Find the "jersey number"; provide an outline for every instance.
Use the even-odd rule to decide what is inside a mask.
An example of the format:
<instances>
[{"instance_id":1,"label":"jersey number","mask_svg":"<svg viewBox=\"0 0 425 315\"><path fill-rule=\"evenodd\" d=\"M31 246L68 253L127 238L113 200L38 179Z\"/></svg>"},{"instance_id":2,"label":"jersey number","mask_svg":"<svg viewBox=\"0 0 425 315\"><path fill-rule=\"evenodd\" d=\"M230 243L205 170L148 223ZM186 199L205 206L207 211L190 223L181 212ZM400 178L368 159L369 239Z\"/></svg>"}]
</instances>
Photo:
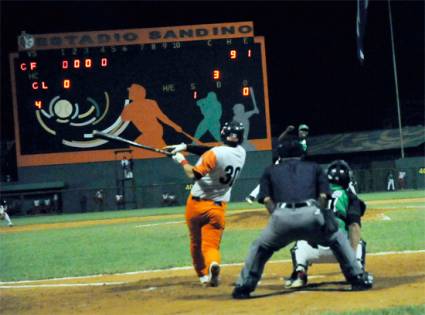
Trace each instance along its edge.
<instances>
[{"instance_id":1,"label":"jersey number","mask_svg":"<svg viewBox=\"0 0 425 315\"><path fill-rule=\"evenodd\" d=\"M239 174L240 170L241 170L240 167L238 167L234 168L233 166L229 165L230 166L226 166L224 170L225 170L226 174L224 175L226 176L220 177L220 183L225 184L229 184L227 185L232 186L235 180Z\"/></svg>"},{"instance_id":2,"label":"jersey number","mask_svg":"<svg viewBox=\"0 0 425 315\"><path fill-rule=\"evenodd\" d=\"M334 211L335 213L337 210L336 205L340 196L341 196L341 193L337 191L336 191L332 194L331 198L328 201L328 209L330 209Z\"/></svg>"},{"instance_id":3,"label":"jersey number","mask_svg":"<svg viewBox=\"0 0 425 315\"><path fill-rule=\"evenodd\" d=\"M333 210L335 213L336 208L335 210L335 205L337 200L338 199L334 197L330 197L332 198L328 200L328 204L327 208Z\"/></svg>"}]
</instances>

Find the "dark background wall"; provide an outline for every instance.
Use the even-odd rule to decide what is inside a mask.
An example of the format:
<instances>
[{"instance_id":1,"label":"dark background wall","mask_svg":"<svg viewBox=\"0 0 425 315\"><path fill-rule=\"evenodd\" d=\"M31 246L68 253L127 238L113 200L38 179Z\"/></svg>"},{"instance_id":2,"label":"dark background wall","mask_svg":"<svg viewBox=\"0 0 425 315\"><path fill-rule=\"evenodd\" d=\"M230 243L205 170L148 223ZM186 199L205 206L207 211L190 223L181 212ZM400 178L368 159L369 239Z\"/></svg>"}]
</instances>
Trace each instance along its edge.
<instances>
[{"instance_id":1,"label":"dark background wall","mask_svg":"<svg viewBox=\"0 0 425 315\"><path fill-rule=\"evenodd\" d=\"M30 167L19 168L19 174L20 182L27 183L38 183L62 181L67 185L62 194L62 206L65 212L77 212L82 211L80 201L84 195L87 199L87 209L91 211L96 210L108 210L120 208L115 202L115 195L117 194L116 171L122 172L119 160L114 162L92 163ZM167 192L175 194L179 203L183 204L189 192L192 181L185 176L181 167L176 165L174 161L168 158L135 160L134 165L135 193L130 180L125 182L125 193L129 202L122 208L143 208L160 206L163 193ZM232 201L242 201L256 185L264 167L270 164L272 159L270 151L258 151L256 152L248 152L245 166L239 178L232 191ZM102 209L98 209L94 196L99 189L103 189L105 201ZM192 163L196 162L197 156L192 155L187 159ZM132 203L134 192L138 204ZM26 207L31 207L31 202L27 203ZM31 199L36 199L38 195L34 195Z\"/></svg>"},{"instance_id":2,"label":"dark background wall","mask_svg":"<svg viewBox=\"0 0 425 315\"><path fill-rule=\"evenodd\" d=\"M125 181L125 204L116 204L115 197L118 191L115 173L122 171L119 161L113 162L76 164L72 165L58 165L39 167L25 167L19 169L19 175L23 182L28 183L42 184L61 181L65 182L65 188L54 192L41 190L35 191L25 191L9 194L3 194L3 197L16 200L23 215L34 207L34 200L52 199L53 193L59 193L61 200L61 209L66 212L103 211L121 209L149 208L164 206L162 202L162 194L169 193L176 195L176 205L183 205L189 193L192 181L186 178L180 166L176 165L171 159L164 158L162 159L138 160L134 161L134 187L132 181ZM376 160L370 162L367 168L354 168L354 174L357 184L357 190L361 193L376 191L385 191L387 186L387 175L392 171L397 182L398 170L407 171L406 184L406 189L425 189L425 162L423 157L414 157L401 160L394 159ZM232 191L232 201L243 201L256 185L265 167L271 163L272 155L270 151L248 152L245 166ZM104 200L102 204L96 203L95 194L99 189L103 190ZM197 156L189 156L189 162L195 163ZM325 167L333 159L329 157L328 161L321 166ZM13 183L2 187L14 187ZM400 189L396 182L396 190Z\"/></svg>"}]
</instances>

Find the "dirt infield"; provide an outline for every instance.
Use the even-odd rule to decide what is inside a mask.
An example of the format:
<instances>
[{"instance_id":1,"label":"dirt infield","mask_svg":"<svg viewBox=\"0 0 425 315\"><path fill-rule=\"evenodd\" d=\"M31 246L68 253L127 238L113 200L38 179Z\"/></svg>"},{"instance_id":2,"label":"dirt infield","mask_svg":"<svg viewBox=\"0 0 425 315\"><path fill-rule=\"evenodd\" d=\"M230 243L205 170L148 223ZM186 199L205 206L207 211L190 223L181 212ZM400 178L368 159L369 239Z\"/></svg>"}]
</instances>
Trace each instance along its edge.
<instances>
[{"instance_id":1,"label":"dirt infield","mask_svg":"<svg viewBox=\"0 0 425 315\"><path fill-rule=\"evenodd\" d=\"M201 288L192 269L150 272L136 274L103 276L86 278L28 282L19 284L8 284L16 288L0 289L1 303L0 314L94 314L249 314L316 314L321 311L331 310L336 311L383 308L393 306L425 304L425 252L381 255L372 255L368 257L368 269L375 274L375 286L373 290L360 292L349 292L349 286L345 284L336 264L314 265L311 269L308 287L299 291L283 289L281 277L290 273L291 264L287 262L270 262L266 267L265 274L252 300L233 301L230 296L234 281L242 266L224 266L222 270L222 282L218 288Z\"/></svg>"},{"instance_id":2,"label":"dirt infield","mask_svg":"<svg viewBox=\"0 0 425 315\"><path fill-rule=\"evenodd\" d=\"M308 286L301 290L284 289L282 277L290 274L292 264L288 261L268 263L262 280L252 299L240 301L232 300L230 295L242 265L223 266L222 270L221 285L217 288L202 288L199 284L192 267L167 270L114 275L6 283L0 284L0 311L1 315L12 314L122 314L298 314L316 314L323 311L337 311L377 309L395 306L425 304L425 251L367 255L367 269L375 275L375 287L370 291L350 292L348 284L344 284L342 275L336 264L316 264L310 269ZM164 219L183 219L182 215L161 216L66 223L41 224L1 229L3 233L54 228L70 228L95 224L111 224L125 222L145 222ZM247 211L233 211L227 218L227 229L259 228L264 226L268 217L264 209L254 209ZM366 213L364 220L382 220L382 215L391 215L391 210L375 209Z\"/></svg>"}]
</instances>

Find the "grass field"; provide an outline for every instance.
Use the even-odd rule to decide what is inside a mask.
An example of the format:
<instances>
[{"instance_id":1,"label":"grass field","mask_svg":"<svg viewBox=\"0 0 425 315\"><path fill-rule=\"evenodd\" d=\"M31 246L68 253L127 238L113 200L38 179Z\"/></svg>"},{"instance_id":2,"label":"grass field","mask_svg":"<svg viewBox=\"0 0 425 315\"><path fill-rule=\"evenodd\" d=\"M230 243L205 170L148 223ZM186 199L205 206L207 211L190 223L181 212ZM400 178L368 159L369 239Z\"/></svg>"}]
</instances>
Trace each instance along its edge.
<instances>
[{"instance_id":1,"label":"grass field","mask_svg":"<svg viewBox=\"0 0 425 315\"><path fill-rule=\"evenodd\" d=\"M395 307L384 309L386 310L369 310L350 312L341 312L337 313L333 312L327 312L320 314L323 315L336 315L334 314L343 315L420 315L425 314L425 304L420 306Z\"/></svg>"},{"instance_id":2,"label":"grass field","mask_svg":"<svg viewBox=\"0 0 425 315\"><path fill-rule=\"evenodd\" d=\"M184 207L107 212L14 218L15 228L0 227L0 281L12 281L55 278L102 274L108 274L186 266L192 265L189 253L187 229L183 221ZM368 252L373 253L390 251L425 250L425 203L417 198L425 198L425 191L404 191L399 192L368 194L360 195L368 204L367 215L362 228L363 238L368 242ZM229 227L225 231L222 243L222 251L223 263L242 263L251 243L261 231L261 226L243 229ZM228 209L228 216L242 210L262 209L260 204L232 203ZM422 314L425 308L413 306L408 308L398 308L381 314ZM273 255L273 260L290 259L289 247ZM363 312L345 314L378 314ZM71 225L76 222L86 225Z\"/></svg>"}]
</instances>

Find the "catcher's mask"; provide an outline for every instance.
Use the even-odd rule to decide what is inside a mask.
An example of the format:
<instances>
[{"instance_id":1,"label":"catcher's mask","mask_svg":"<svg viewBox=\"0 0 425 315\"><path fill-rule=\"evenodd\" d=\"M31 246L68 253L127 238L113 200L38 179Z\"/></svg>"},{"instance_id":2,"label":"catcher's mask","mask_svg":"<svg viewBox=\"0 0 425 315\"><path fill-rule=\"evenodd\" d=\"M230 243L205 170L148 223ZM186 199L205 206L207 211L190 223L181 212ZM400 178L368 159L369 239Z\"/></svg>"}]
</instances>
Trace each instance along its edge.
<instances>
[{"instance_id":1,"label":"catcher's mask","mask_svg":"<svg viewBox=\"0 0 425 315\"><path fill-rule=\"evenodd\" d=\"M347 189L349 184L351 180L351 175L352 171L348 163L343 160L335 160L328 166L327 173L328 178L330 183L332 183L337 184L341 186L345 189Z\"/></svg>"},{"instance_id":2,"label":"catcher's mask","mask_svg":"<svg viewBox=\"0 0 425 315\"><path fill-rule=\"evenodd\" d=\"M302 157L304 155L304 151L302 145L296 137L289 137L285 139L280 143L279 144L277 150L278 150L278 154L280 158L298 157Z\"/></svg>"},{"instance_id":3,"label":"catcher's mask","mask_svg":"<svg viewBox=\"0 0 425 315\"><path fill-rule=\"evenodd\" d=\"M244 127L242 123L233 121L231 122L226 122L222 128L221 133L221 137L223 142L227 145L235 147L243 142L244 132Z\"/></svg>"}]
</instances>

